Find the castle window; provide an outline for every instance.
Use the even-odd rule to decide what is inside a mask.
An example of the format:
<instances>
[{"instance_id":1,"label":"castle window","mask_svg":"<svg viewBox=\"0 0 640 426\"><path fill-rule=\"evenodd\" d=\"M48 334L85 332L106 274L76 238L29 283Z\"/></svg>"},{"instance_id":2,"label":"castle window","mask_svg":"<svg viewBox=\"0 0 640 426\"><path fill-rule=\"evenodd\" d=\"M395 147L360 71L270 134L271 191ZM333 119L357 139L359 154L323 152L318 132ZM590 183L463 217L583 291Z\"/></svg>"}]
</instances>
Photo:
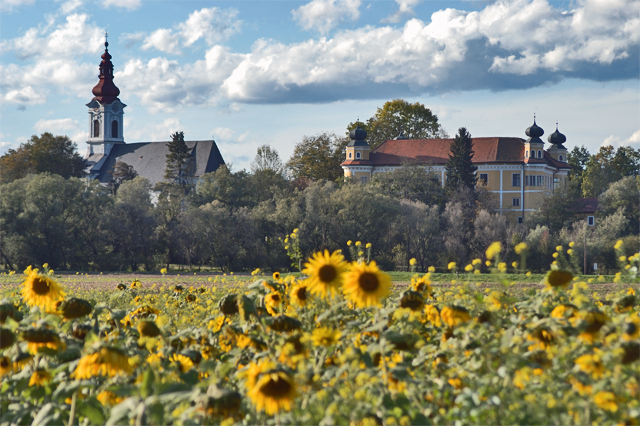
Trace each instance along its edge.
<instances>
[{"instance_id":1,"label":"castle window","mask_svg":"<svg viewBox=\"0 0 640 426\"><path fill-rule=\"evenodd\" d=\"M515 207L519 207L520 205L520 198L513 198L512 201L512 206Z\"/></svg>"},{"instance_id":2,"label":"castle window","mask_svg":"<svg viewBox=\"0 0 640 426\"><path fill-rule=\"evenodd\" d=\"M93 137L99 137L100 135L100 124L98 120L94 120L96 121L93 121Z\"/></svg>"},{"instance_id":3,"label":"castle window","mask_svg":"<svg viewBox=\"0 0 640 426\"><path fill-rule=\"evenodd\" d=\"M352 154L350 151L348 154L348 158L351 159L352 158Z\"/></svg>"},{"instance_id":4,"label":"castle window","mask_svg":"<svg viewBox=\"0 0 640 426\"><path fill-rule=\"evenodd\" d=\"M542 158L542 152L540 149L538 152L538 158Z\"/></svg>"},{"instance_id":5,"label":"castle window","mask_svg":"<svg viewBox=\"0 0 640 426\"><path fill-rule=\"evenodd\" d=\"M562 162L563 162L563 157L561 154L559 157L559 161Z\"/></svg>"},{"instance_id":6,"label":"castle window","mask_svg":"<svg viewBox=\"0 0 640 426\"><path fill-rule=\"evenodd\" d=\"M525 152L525 158L528 158L529 156L529 152L527 149Z\"/></svg>"},{"instance_id":7,"label":"castle window","mask_svg":"<svg viewBox=\"0 0 640 426\"><path fill-rule=\"evenodd\" d=\"M588 216L588 224L589 226L593 226L595 222L594 217L595 216Z\"/></svg>"},{"instance_id":8,"label":"castle window","mask_svg":"<svg viewBox=\"0 0 640 426\"><path fill-rule=\"evenodd\" d=\"M361 153L359 152L356 153L356 158L359 159L361 158Z\"/></svg>"},{"instance_id":9,"label":"castle window","mask_svg":"<svg viewBox=\"0 0 640 426\"><path fill-rule=\"evenodd\" d=\"M481 172L479 179L479 183L481 183L483 185L487 185L488 181L488 174L482 173Z\"/></svg>"},{"instance_id":10,"label":"castle window","mask_svg":"<svg viewBox=\"0 0 640 426\"><path fill-rule=\"evenodd\" d=\"M114 120L111 124L111 136L114 138L118 138L118 122Z\"/></svg>"},{"instance_id":11,"label":"castle window","mask_svg":"<svg viewBox=\"0 0 640 426\"><path fill-rule=\"evenodd\" d=\"M538 176L536 177L537 183L536 181L536 186L543 186L543 176Z\"/></svg>"},{"instance_id":12,"label":"castle window","mask_svg":"<svg viewBox=\"0 0 640 426\"><path fill-rule=\"evenodd\" d=\"M523 218L522 216L518 216L517 219L517 223L522 224L523 222Z\"/></svg>"},{"instance_id":13,"label":"castle window","mask_svg":"<svg viewBox=\"0 0 640 426\"><path fill-rule=\"evenodd\" d=\"M516 173L512 174L512 186L515 187L520 187L520 173Z\"/></svg>"},{"instance_id":14,"label":"castle window","mask_svg":"<svg viewBox=\"0 0 640 426\"><path fill-rule=\"evenodd\" d=\"M367 183L368 179L366 176L362 176L361 178L360 176L360 182L363 183Z\"/></svg>"}]
</instances>

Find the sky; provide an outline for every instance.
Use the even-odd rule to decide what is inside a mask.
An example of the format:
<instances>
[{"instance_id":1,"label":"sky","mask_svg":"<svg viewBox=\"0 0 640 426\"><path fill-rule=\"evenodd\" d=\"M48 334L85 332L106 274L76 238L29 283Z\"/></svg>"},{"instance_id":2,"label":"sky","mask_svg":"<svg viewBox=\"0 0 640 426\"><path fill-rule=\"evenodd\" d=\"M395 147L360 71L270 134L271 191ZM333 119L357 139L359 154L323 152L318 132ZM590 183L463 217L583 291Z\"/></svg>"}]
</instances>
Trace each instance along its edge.
<instances>
[{"instance_id":1,"label":"sky","mask_svg":"<svg viewBox=\"0 0 640 426\"><path fill-rule=\"evenodd\" d=\"M84 155L89 128L87 103L92 99L106 32L121 101L126 104L123 136L126 142L167 141L171 132L184 131L186 140L215 139L226 162L236 170L248 168L258 146L268 143L286 161L301 138L327 131L343 136L350 121L369 119L388 100L400 98L423 104L437 115L444 129L453 136L461 126L477 137L501 136L522 137L535 116L547 135L555 130L556 121L570 148L583 145L593 153L603 145L640 147L640 3L636 0L511 0L495 1L359 0L263 1L33 0L0 0L0 154L46 131L71 137Z\"/></svg>"}]
</instances>

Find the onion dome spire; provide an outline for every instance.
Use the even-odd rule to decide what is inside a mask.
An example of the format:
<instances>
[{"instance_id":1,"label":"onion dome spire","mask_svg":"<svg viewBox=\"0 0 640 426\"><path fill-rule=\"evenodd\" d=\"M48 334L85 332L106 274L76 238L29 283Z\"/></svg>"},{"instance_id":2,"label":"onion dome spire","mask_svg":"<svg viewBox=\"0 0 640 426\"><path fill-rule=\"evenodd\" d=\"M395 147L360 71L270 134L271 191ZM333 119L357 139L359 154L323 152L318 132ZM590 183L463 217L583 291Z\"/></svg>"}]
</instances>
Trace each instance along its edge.
<instances>
[{"instance_id":1,"label":"onion dome spire","mask_svg":"<svg viewBox=\"0 0 640 426\"><path fill-rule=\"evenodd\" d=\"M558 131L558 123L556 123L556 128L555 132L549 135L548 140L549 143L556 146L558 148L564 148L563 143L566 142L566 136Z\"/></svg>"},{"instance_id":2,"label":"onion dome spire","mask_svg":"<svg viewBox=\"0 0 640 426\"><path fill-rule=\"evenodd\" d=\"M366 129L360 128L358 121L356 128L352 130L349 134L351 141L347 146L353 147L354 146L369 146L366 141L367 135Z\"/></svg>"},{"instance_id":3,"label":"onion dome spire","mask_svg":"<svg viewBox=\"0 0 640 426\"><path fill-rule=\"evenodd\" d=\"M112 56L108 53L108 40L107 42L108 33L105 33L105 50L102 56L101 55L102 60L99 67L100 72L98 84L93 88L92 92L94 95L94 99L103 104L108 104L114 101L119 96L120 92L113 82L113 65L111 61Z\"/></svg>"},{"instance_id":4,"label":"onion dome spire","mask_svg":"<svg viewBox=\"0 0 640 426\"><path fill-rule=\"evenodd\" d=\"M534 113L534 121L533 125L526 129L525 134L531 138L539 138L544 134L544 130L536 124L535 115Z\"/></svg>"}]
</instances>

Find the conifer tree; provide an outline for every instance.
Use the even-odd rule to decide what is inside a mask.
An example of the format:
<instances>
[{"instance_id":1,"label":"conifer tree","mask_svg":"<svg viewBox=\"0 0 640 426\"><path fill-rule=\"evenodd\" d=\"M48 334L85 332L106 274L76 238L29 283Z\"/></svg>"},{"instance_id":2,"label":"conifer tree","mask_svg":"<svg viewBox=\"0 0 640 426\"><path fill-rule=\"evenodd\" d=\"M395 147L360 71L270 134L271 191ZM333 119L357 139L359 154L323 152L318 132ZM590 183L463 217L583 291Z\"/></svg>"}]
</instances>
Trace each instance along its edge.
<instances>
[{"instance_id":1,"label":"conifer tree","mask_svg":"<svg viewBox=\"0 0 640 426\"><path fill-rule=\"evenodd\" d=\"M461 188L467 188L472 190L476 187L477 179L476 173L477 168L472 161L474 154L472 147L471 135L466 128L461 127L452 144L450 150L449 159L445 167L446 173L446 182L445 187L449 193L454 192Z\"/></svg>"},{"instance_id":2,"label":"conifer tree","mask_svg":"<svg viewBox=\"0 0 640 426\"><path fill-rule=\"evenodd\" d=\"M169 151L170 153L166 155L167 160L166 161L165 178L171 182L176 183L182 186L186 186L190 185L194 174L193 166L189 150L184 140L184 132L177 132L171 135L172 141L168 145Z\"/></svg>"}]
</instances>

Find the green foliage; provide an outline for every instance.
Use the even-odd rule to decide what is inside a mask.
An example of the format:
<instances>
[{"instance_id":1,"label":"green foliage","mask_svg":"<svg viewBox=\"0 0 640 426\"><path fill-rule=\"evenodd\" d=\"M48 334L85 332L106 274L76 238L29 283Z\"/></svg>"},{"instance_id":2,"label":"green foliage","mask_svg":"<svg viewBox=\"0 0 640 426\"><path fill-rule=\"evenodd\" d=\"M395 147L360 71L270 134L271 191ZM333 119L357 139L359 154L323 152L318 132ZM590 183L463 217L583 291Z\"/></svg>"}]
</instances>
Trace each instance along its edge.
<instances>
[{"instance_id":1,"label":"green foliage","mask_svg":"<svg viewBox=\"0 0 640 426\"><path fill-rule=\"evenodd\" d=\"M582 194L582 187L583 175L590 158L590 153L584 146L578 147L579 146L574 146L573 150L567 154L567 161L571 168L568 174L570 180L577 185Z\"/></svg>"},{"instance_id":2,"label":"green foliage","mask_svg":"<svg viewBox=\"0 0 640 426\"><path fill-rule=\"evenodd\" d=\"M590 157L583 175L582 190L584 197L597 197L601 194L606 191L610 184L626 176L637 176L640 172L640 150L636 150L630 147L621 147L616 151L611 145L601 147L598 153Z\"/></svg>"},{"instance_id":3,"label":"green foliage","mask_svg":"<svg viewBox=\"0 0 640 426\"><path fill-rule=\"evenodd\" d=\"M130 180L132 180L138 176L138 174L132 166L126 163L121 161L117 161L109 172L110 176L111 176L107 186L111 192L115 195L118 189L123 182Z\"/></svg>"},{"instance_id":4,"label":"green foliage","mask_svg":"<svg viewBox=\"0 0 640 426\"><path fill-rule=\"evenodd\" d=\"M538 210L530 214L527 218L527 224L531 227L542 225L546 226L551 232L556 233L569 224L575 217L578 205L579 191L575 181L562 181L553 190L543 193L542 202Z\"/></svg>"},{"instance_id":5,"label":"green foliage","mask_svg":"<svg viewBox=\"0 0 640 426\"><path fill-rule=\"evenodd\" d=\"M378 186L380 190L395 198L419 201L428 205L434 205L443 206L445 203L446 195L441 182L440 173L436 173L432 171L427 167L409 164L405 164L391 172L381 173L374 173L372 180L372 184Z\"/></svg>"},{"instance_id":6,"label":"green foliage","mask_svg":"<svg viewBox=\"0 0 640 426\"><path fill-rule=\"evenodd\" d=\"M612 183L606 191L599 196L598 211L598 218L604 218L622 209L624 217L628 219L628 226L624 234L632 234L636 235L640 233L640 177L636 176L627 176L617 182Z\"/></svg>"},{"instance_id":7,"label":"green foliage","mask_svg":"<svg viewBox=\"0 0 640 426\"><path fill-rule=\"evenodd\" d=\"M375 115L360 126L366 130L368 135L367 140L372 150L379 146L387 140L394 139L402 132L404 136L410 139L425 139L444 138L449 137L439 123L436 115L422 104L417 102L413 104L401 99L394 99L396 100L386 102L382 108L378 108ZM347 128L347 136L350 131L356 128L357 123L350 123Z\"/></svg>"},{"instance_id":8,"label":"green foliage","mask_svg":"<svg viewBox=\"0 0 640 426\"><path fill-rule=\"evenodd\" d=\"M315 136L304 136L302 142L296 144L294 151L286 166L289 170L292 178L297 179L307 179L319 181L327 181L334 182L344 179L344 172L340 165L345 159L345 151L346 147L349 142L349 138L340 138L333 133L325 132Z\"/></svg>"},{"instance_id":9,"label":"green foliage","mask_svg":"<svg viewBox=\"0 0 640 426\"><path fill-rule=\"evenodd\" d=\"M65 178L76 177L83 177L85 166L83 158L77 152L77 145L66 136L56 136L46 131L40 137L33 135L29 141L20 145L18 149L10 149L0 157L0 183L7 183L24 177L29 174L48 173L56 174Z\"/></svg>"},{"instance_id":10,"label":"green foliage","mask_svg":"<svg viewBox=\"0 0 640 426\"><path fill-rule=\"evenodd\" d=\"M166 167L164 176L169 182L176 183L181 186L187 191L194 184L195 162L191 155L191 153L185 142L183 132L177 132L171 135L172 141L168 144L169 154L167 154Z\"/></svg>"},{"instance_id":11,"label":"green foliage","mask_svg":"<svg viewBox=\"0 0 640 426\"><path fill-rule=\"evenodd\" d=\"M477 168L472 161L474 153L470 134L465 127L460 128L451 145L449 159L445 167L446 173L446 180L445 187L448 193L456 192L461 188L466 188L472 191L475 187L477 182L477 178L476 174Z\"/></svg>"}]
</instances>

